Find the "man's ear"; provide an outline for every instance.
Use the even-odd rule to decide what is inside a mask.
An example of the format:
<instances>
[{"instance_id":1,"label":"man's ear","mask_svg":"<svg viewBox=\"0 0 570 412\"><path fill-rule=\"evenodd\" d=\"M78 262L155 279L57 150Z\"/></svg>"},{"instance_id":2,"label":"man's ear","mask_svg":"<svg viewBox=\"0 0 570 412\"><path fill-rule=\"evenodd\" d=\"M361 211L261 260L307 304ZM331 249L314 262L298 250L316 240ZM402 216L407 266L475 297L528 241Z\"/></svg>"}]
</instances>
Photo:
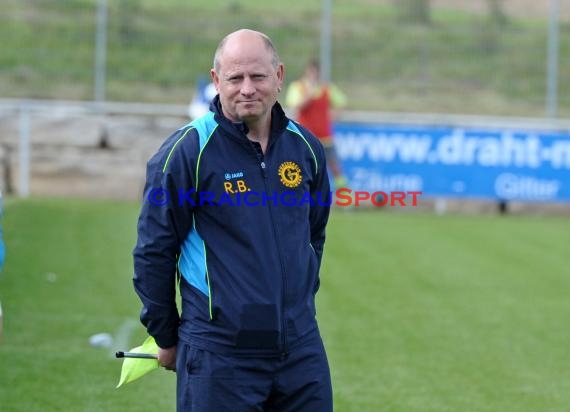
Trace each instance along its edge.
<instances>
[{"instance_id":1,"label":"man's ear","mask_svg":"<svg viewBox=\"0 0 570 412\"><path fill-rule=\"evenodd\" d=\"M277 77L279 81L278 87L279 91L280 91L283 85L285 73L284 63L280 63L277 69Z\"/></svg>"},{"instance_id":2,"label":"man's ear","mask_svg":"<svg viewBox=\"0 0 570 412\"><path fill-rule=\"evenodd\" d=\"M212 68L210 71L211 78L214 85L215 85L216 91L220 92L219 91L219 84L220 80L218 75L214 69Z\"/></svg>"}]
</instances>

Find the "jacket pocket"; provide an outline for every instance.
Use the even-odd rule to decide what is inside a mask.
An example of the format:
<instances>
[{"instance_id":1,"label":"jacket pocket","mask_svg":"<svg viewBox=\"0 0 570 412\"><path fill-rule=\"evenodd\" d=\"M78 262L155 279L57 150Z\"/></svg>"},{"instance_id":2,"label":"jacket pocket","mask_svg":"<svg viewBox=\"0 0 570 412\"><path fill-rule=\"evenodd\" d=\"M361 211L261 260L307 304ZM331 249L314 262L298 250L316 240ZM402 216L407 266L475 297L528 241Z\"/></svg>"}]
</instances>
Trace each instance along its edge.
<instances>
[{"instance_id":1,"label":"jacket pocket","mask_svg":"<svg viewBox=\"0 0 570 412\"><path fill-rule=\"evenodd\" d=\"M240 327L236 335L236 347L243 348L272 349L278 347L279 335L279 326L277 308L276 304L244 304L240 314Z\"/></svg>"}]
</instances>

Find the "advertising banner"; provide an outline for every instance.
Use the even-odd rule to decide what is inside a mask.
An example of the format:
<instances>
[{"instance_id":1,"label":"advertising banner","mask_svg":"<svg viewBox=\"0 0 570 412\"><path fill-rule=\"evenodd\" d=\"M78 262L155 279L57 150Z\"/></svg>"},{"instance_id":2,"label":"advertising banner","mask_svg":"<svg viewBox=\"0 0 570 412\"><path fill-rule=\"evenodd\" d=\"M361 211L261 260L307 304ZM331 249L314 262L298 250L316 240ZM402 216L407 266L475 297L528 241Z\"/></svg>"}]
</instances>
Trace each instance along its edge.
<instances>
[{"instance_id":1,"label":"advertising banner","mask_svg":"<svg viewBox=\"0 0 570 412\"><path fill-rule=\"evenodd\" d=\"M566 131L547 131L510 128L482 128L447 126L428 126L377 124L340 123L335 125L335 143L339 158L353 190L381 191L421 191L424 197L453 197L536 202L570 202L570 133Z\"/></svg>"}]
</instances>

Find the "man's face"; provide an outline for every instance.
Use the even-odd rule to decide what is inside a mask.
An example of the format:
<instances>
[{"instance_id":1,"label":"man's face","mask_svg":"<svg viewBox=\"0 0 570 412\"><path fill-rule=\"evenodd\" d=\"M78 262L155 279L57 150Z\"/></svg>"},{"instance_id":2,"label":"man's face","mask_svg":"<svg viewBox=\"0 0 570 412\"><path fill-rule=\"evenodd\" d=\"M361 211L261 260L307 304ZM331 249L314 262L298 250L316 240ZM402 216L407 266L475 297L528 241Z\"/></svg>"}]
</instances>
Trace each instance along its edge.
<instances>
[{"instance_id":1,"label":"man's face","mask_svg":"<svg viewBox=\"0 0 570 412\"><path fill-rule=\"evenodd\" d=\"M272 64L272 55L261 39L255 38L247 42L231 40L226 44L219 59L219 72L212 70L212 78L220 97L223 111L226 117L233 121L242 121L250 124L264 119L270 115L272 107L277 100L278 90L282 85L284 70L282 63L276 69Z\"/></svg>"},{"instance_id":2,"label":"man's face","mask_svg":"<svg viewBox=\"0 0 570 412\"><path fill-rule=\"evenodd\" d=\"M318 83L319 81L320 75L320 71L319 67L313 65L309 65L306 69L305 72L305 76L307 80L313 83Z\"/></svg>"}]
</instances>

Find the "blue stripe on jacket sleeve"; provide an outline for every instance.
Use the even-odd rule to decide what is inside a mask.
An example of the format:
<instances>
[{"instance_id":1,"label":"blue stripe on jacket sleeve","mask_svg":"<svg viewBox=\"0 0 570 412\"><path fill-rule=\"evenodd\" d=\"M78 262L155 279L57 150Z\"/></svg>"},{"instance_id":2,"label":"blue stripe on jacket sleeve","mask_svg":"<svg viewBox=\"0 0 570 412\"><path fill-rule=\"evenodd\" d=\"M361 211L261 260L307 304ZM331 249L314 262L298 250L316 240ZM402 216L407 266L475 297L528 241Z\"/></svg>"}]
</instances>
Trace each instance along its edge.
<instances>
[{"instance_id":1,"label":"blue stripe on jacket sleeve","mask_svg":"<svg viewBox=\"0 0 570 412\"><path fill-rule=\"evenodd\" d=\"M204 241L193 226L181 248L181 254L179 260L179 270L186 281L191 285L202 292L205 296L209 296L209 290L207 282L207 273Z\"/></svg>"}]
</instances>

